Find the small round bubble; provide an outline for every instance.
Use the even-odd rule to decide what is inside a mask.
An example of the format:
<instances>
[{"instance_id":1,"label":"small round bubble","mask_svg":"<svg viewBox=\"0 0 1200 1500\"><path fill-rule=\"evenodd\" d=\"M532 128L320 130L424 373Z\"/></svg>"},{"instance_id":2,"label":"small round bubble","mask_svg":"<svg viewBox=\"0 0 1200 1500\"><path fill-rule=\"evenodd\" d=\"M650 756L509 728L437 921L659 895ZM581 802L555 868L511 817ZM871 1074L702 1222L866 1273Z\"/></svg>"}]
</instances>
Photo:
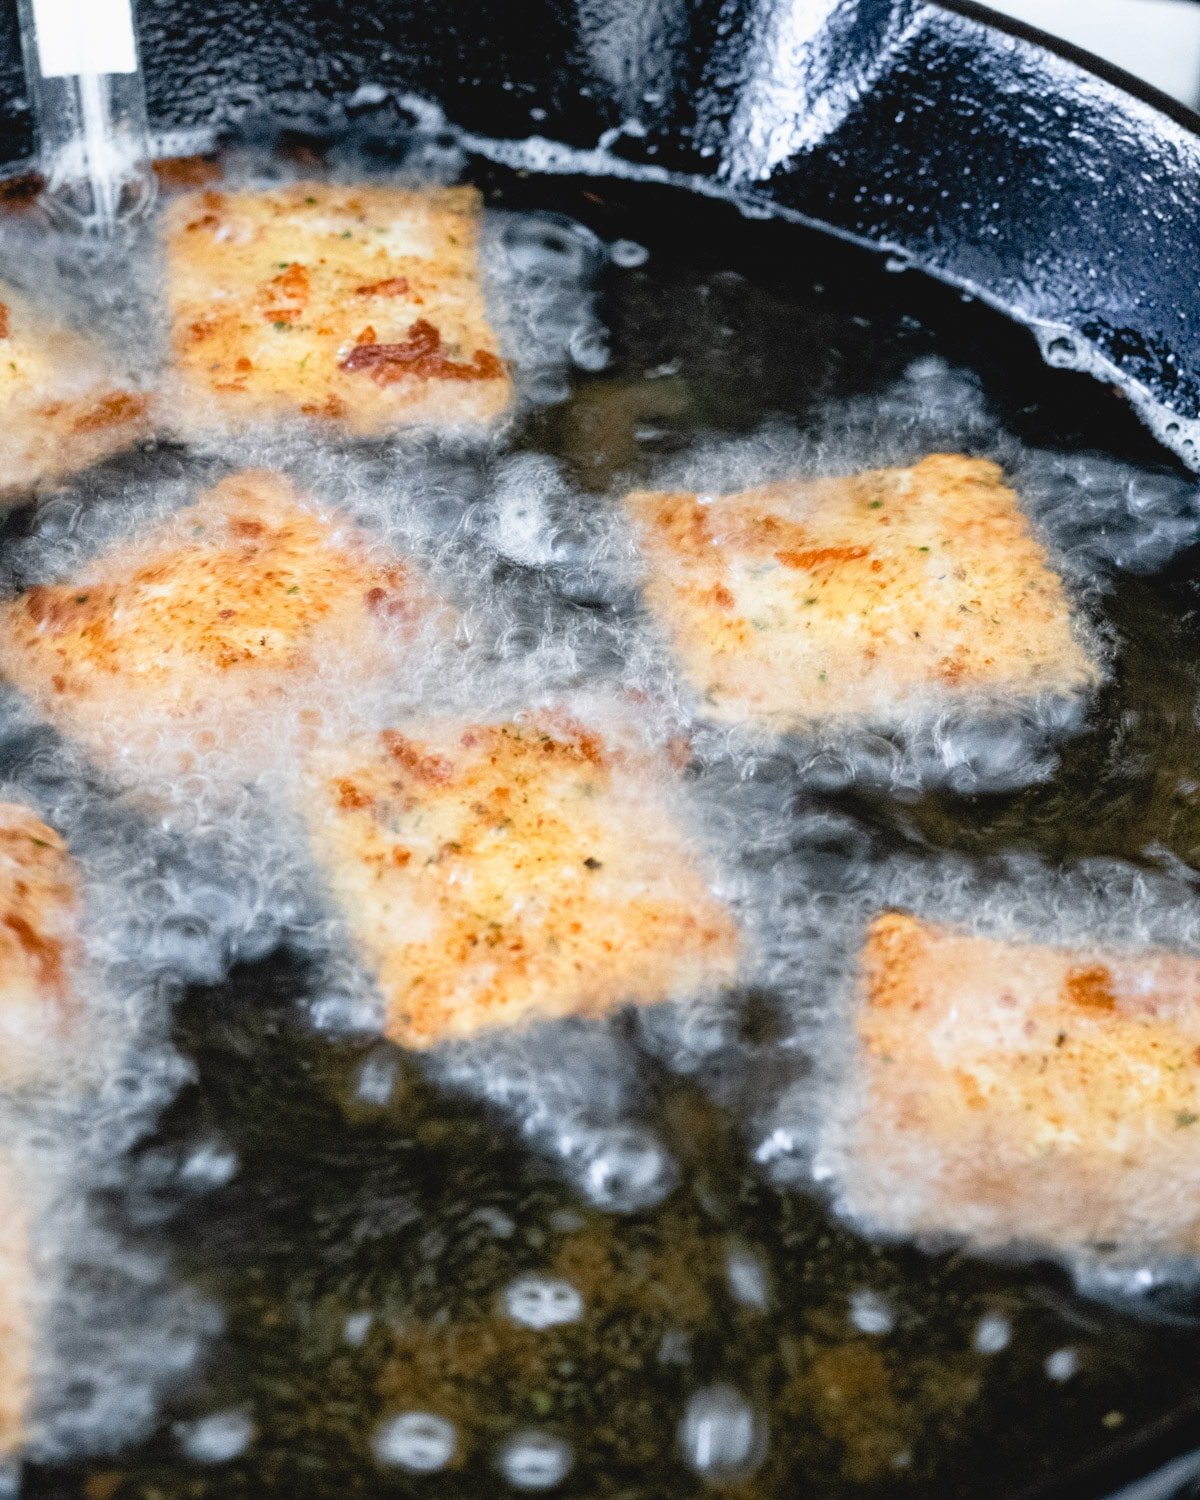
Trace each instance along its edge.
<instances>
[{"instance_id":1,"label":"small round bubble","mask_svg":"<svg viewBox=\"0 0 1200 1500\"><path fill-rule=\"evenodd\" d=\"M372 1051L364 1060L358 1070L355 1091L356 1098L364 1104L382 1108L390 1102L395 1088L398 1070L396 1057L390 1050L381 1048Z\"/></svg>"},{"instance_id":2,"label":"small round bubble","mask_svg":"<svg viewBox=\"0 0 1200 1500\"><path fill-rule=\"evenodd\" d=\"M766 1270L760 1258L743 1246L735 1246L729 1250L726 1260L726 1277L730 1292L734 1299L743 1306L766 1312L770 1302L770 1294Z\"/></svg>"},{"instance_id":3,"label":"small round bubble","mask_svg":"<svg viewBox=\"0 0 1200 1500\"><path fill-rule=\"evenodd\" d=\"M212 1190L226 1185L234 1179L239 1167L238 1157L234 1151L218 1142L206 1142L196 1147L184 1160L180 1169L180 1180L185 1187L195 1190Z\"/></svg>"},{"instance_id":4,"label":"small round bubble","mask_svg":"<svg viewBox=\"0 0 1200 1500\"><path fill-rule=\"evenodd\" d=\"M1080 1362L1077 1351L1071 1348L1062 1348L1051 1353L1045 1361L1045 1372L1048 1378L1058 1383L1066 1383L1078 1373Z\"/></svg>"},{"instance_id":5,"label":"small round bubble","mask_svg":"<svg viewBox=\"0 0 1200 1500\"><path fill-rule=\"evenodd\" d=\"M889 1304L878 1294L869 1290L859 1290L850 1297L849 1318L854 1327L867 1335L882 1336L891 1333L895 1326L895 1314Z\"/></svg>"},{"instance_id":6,"label":"small round bubble","mask_svg":"<svg viewBox=\"0 0 1200 1500\"><path fill-rule=\"evenodd\" d=\"M343 1326L343 1336L347 1344L356 1348L361 1347L365 1342L373 1322L373 1316L368 1310L347 1316Z\"/></svg>"},{"instance_id":7,"label":"small round bubble","mask_svg":"<svg viewBox=\"0 0 1200 1500\"><path fill-rule=\"evenodd\" d=\"M677 1167L661 1142L648 1130L634 1126L617 1126L597 1132L591 1144L584 1175L584 1187L589 1197L597 1206L622 1212L635 1212L655 1205L664 1200L675 1186L678 1176Z\"/></svg>"},{"instance_id":8,"label":"small round bubble","mask_svg":"<svg viewBox=\"0 0 1200 1500\"><path fill-rule=\"evenodd\" d=\"M1001 1353L1011 1342L1012 1330L1008 1319L1001 1314L989 1314L981 1318L974 1331L972 1345L976 1352L987 1355Z\"/></svg>"},{"instance_id":9,"label":"small round bubble","mask_svg":"<svg viewBox=\"0 0 1200 1500\"><path fill-rule=\"evenodd\" d=\"M214 1464L229 1462L242 1455L248 1447L254 1434L254 1424L246 1413L231 1411L212 1414L182 1427L179 1433L181 1446L188 1457L199 1463Z\"/></svg>"},{"instance_id":10,"label":"small round bubble","mask_svg":"<svg viewBox=\"0 0 1200 1500\"><path fill-rule=\"evenodd\" d=\"M765 1453L765 1434L759 1414L738 1391L725 1383L699 1390L690 1398L679 1432L680 1447L687 1464L699 1475L712 1483L744 1478L757 1467Z\"/></svg>"},{"instance_id":11,"label":"small round bubble","mask_svg":"<svg viewBox=\"0 0 1200 1500\"><path fill-rule=\"evenodd\" d=\"M639 243L626 239L613 241L609 248L609 255L612 262L623 269L641 267L649 258L649 251Z\"/></svg>"},{"instance_id":12,"label":"small round bubble","mask_svg":"<svg viewBox=\"0 0 1200 1500\"><path fill-rule=\"evenodd\" d=\"M570 338L568 348L571 359L578 368L590 372L595 372L605 369L610 360L610 353L603 335L596 329L589 325L575 331Z\"/></svg>"},{"instance_id":13,"label":"small round bubble","mask_svg":"<svg viewBox=\"0 0 1200 1500\"><path fill-rule=\"evenodd\" d=\"M444 1469L453 1457L457 1443L456 1429L450 1421L433 1413L409 1411L390 1419L375 1433L374 1448L376 1456L382 1463L416 1473L434 1473Z\"/></svg>"},{"instance_id":14,"label":"small round bubble","mask_svg":"<svg viewBox=\"0 0 1200 1500\"><path fill-rule=\"evenodd\" d=\"M544 1432L530 1430L513 1435L504 1446L499 1457L499 1468L505 1479L515 1488L530 1492L544 1491L556 1487L567 1477L573 1462L572 1448L565 1440Z\"/></svg>"},{"instance_id":15,"label":"small round bubble","mask_svg":"<svg viewBox=\"0 0 1200 1500\"><path fill-rule=\"evenodd\" d=\"M583 1299L575 1287L563 1280L547 1277L528 1275L514 1281L504 1290L503 1301L506 1313L512 1321L522 1326L540 1330L578 1321L583 1311Z\"/></svg>"}]
</instances>

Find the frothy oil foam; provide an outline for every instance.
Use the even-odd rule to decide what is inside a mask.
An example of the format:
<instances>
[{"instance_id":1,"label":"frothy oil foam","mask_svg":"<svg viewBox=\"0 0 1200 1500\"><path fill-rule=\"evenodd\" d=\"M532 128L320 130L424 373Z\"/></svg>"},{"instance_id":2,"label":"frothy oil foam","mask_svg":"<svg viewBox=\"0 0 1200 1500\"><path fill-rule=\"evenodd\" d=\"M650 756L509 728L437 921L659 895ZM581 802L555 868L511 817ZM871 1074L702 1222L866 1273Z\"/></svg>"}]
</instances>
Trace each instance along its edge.
<instances>
[{"instance_id":1,"label":"frothy oil foam","mask_svg":"<svg viewBox=\"0 0 1200 1500\"><path fill-rule=\"evenodd\" d=\"M1194 485L1097 456L1032 453L998 428L971 376L926 359L884 395L829 407L805 432L779 421L740 441L698 432L686 452L622 478L603 499L577 491L556 459L487 442L412 435L369 446L322 441L309 430L246 434L204 454L161 445L43 494L25 537L7 544L1 564L11 591L74 578L115 547L137 548L150 531L230 473L259 468L285 474L305 507L362 538L371 558L411 562L448 612L450 628L390 642L386 668L349 694L326 680L321 734L335 743L355 732L441 715L489 720L580 695L632 709L651 744L690 739L691 761L674 796L723 898L736 910L749 953L739 991L673 1001L626 1019L564 1020L438 1048L421 1063L436 1083L485 1101L534 1148L559 1162L590 1202L627 1213L661 1202L680 1175L652 1115L653 1074L662 1066L701 1082L743 1122L747 1154L787 1191L820 1181L836 1196L835 1125L853 1049L853 969L867 922L892 905L999 936L1076 944L1158 945L1200 954L1200 934L1186 881L1109 864L1058 872L1026 858L986 862L896 848L827 794L863 785L912 795L935 783L970 792L1026 785L1054 774L1060 744L1088 711L1013 704L941 714L890 733L844 731L782 743L695 723L670 658L639 605L639 559L617 502L635 484L725 493L775 478L908 464L932 451L961 451L999 460L1070 593L1085 639L1105 663L1115 651L1104 617L1106 579L1114 570L1153 572L1200 537ZM169 1041L170 1004L187 984L220 981L232 966L287 944L313 962L309 1009L317 1027L377 1030L383 1007L315 873L290 802L296 757L263 752L248 771L193 743L186 770L91 761L9 690L0 697L0 768L7 797L29 801L66 839L86 884L87 1000L107 1041L79 1075L11 1110L4 1138L35 1162L39 1324L38 1387L29 1451L42 1459L114 1445L150 1427L160 1392L190 1363L217 1316L180 1288L131 1231L103 1222L94 1195L126 1185L127 1157L189 1073ZM572 380L600 372L608 356L592 285L606 256L619 268L645 259L628 241L609 247L561 216L500 212L484 220L487 296L526 411L569 398ZM148 248L94 324L140 379L161 359L166 335L157 262ZM180 1192L238 1169L216 1142L196 1142L196 1157L162 1166ZM48 283L47 302L81 317L77 271L67 266ZM768 1040L747 1040L743 1022L749 992L768 1004L775 1026ZM386 1104L388 1046L359 1085L363 1108ZM301 744L302 697L286 709L272 738L284 747ZM28 266L32 231L5 228L3 253ZM233 170L239 186L280 179L256 162ZM755 1448L739 1427L738 1463Z\"/></svg>"}]
</instances>

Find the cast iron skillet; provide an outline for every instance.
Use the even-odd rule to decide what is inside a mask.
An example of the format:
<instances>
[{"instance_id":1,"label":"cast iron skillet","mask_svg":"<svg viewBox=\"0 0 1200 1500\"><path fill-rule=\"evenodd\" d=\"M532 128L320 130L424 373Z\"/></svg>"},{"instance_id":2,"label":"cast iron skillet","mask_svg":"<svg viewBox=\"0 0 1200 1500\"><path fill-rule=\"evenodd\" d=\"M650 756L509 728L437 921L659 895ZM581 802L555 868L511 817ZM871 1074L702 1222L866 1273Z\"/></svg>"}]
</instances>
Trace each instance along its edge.
<instances>
[{"instance_id":1,"label":"cast iron skillet","mask_svg":"<svg viewBox=\"0 0 1200 1500\"><path fill-rule=\"evenodd\" d=\"M1035 330L1057 364L1099 368L1146 404L1166 445L1188 457L1200 408L1200 290L1194 268L1200 236L1200 145L1193 116L1120 72L1061 48L970 3L932 4L922 0L465 0L293 0L140 0L140 30L156 128L221 127L256 110L334 129L345 121L362 82L442 102L452 122L491 138L518 139L535 133L582 149L619 130L611 150L624 161L701 179L903 255L941 278L971 288ZM17 162L29 152L30 132L12 2L6 0L0 42L0 161Z\"/></svg>"},{"instance_id":2,"label":"cast iron skillet","mask_svg":"<svg viewBox=\"0 0 1200 1500\"><path fill-rule=\"evenodd\" d=\"M237 0L142 0L141 31L155 129L202 132L270 121L315 143L353 131L380 144L403 136L423 100L437 101L486 159L534 133L584 153L603 139L607 157L562 156L557 205L611 236L640 221L657 263L670 261L672 240L709 241L714 266L739 257L772 288L819 281L829 314L801 287L795 328L820 328L823 352L790 369L789 410L892 377L924 345L982 370L989 398L1007 425L1030 442L1095 445L1145 463L1165 456L1128 413L1132 396L1162 441L1188 460L1189 423L1200 419L1200 295L1193 270L1200 218L1200 144L1187 115L1118 74L1051 51L1029 31L993 25L978 8L886 0L737 5L710 0L480 0L470 5ZM476 1261L455 1215L491 1197L533 1230L558 1207L559 1188L536 1184L518 1209L515 1187L528 1165L476 1110L427 1097L413 1076L413 1116L401 1136L389 1122L346 1126L327 1098L359 1064L358 1051L299 1036L290 1005L305 979L278 963L243 972L182 1008L177 1037L201 1072L146 1149L166 1151L211 1128L232 1137L243 1169L232 1189L175 1235L179 1262L226 1298L236 1356L281 1382L275 1420L296 1423L272 1470L265 1460L188 1489L167 1426L118 1471L45 1469L30 1476L32 1495L367 1493L360 1465L338 1469L307 1431L303 1381L319 1406L333 1367L304 1365L307 1335L278 1336L280 1309L336 1306L345 1285L380 1286L408 1256L413 1273L470 1281ZM1052 1450L1055 1416L1034 1388L1000 1409L944 1493L1104 1496L1196 1446L1200 1407L1186 1380L1123 1433L1004 1487L1001 1422ZM836 1286L862 1248L827 1232L813 1208L739 1185L736 1151L712 1123L712 1149L790 1275ZM1093 369L1111 388L1042 365L1026 333L918 277L887 277L875 256L784 224L747 222L706 198L715 193L752 212L799 218L911 262L1035 329L1052 364ZM30 146L13 25L0 46L0 157L18 165ZM754 425L753 372L748 368L704 416L717 431ZM990 1272L949 1261L928 1275L948 1302L990 1296ZM1193 1331L1129 1333L1131 1366L1159 1339L1165 1371L1187 1370ZM538 207L539 186L485 162L479 175L495 201ZM653 363L653 338L677 339L688 320L691 270L679 270L679 319L623 353L629 367ZM625 175L678 179L676 191L625 181L590 192L585 168L603 175L617 158ZM407 1194L444 1242L440 1253L387 1208ZM627 1495L680 1496L686 1478L668 1467L647 1487L631 1475ZM572 460L551 411L523 436ZM1180 1493L1188 1478L1168 1467L1146 1497ZM663 1111L704 1112L663 1079ZM1037 1272L1041 1291L1067 1297L1065 1281ZM926 1276L917 1259L900 1254L897 1274ZM240 1369L213 1374L236 1398ZM1162 587L1191 590L1186 568ZM303 1468L320 1449L323 1470Z\"/></svg>"}]
</instances>

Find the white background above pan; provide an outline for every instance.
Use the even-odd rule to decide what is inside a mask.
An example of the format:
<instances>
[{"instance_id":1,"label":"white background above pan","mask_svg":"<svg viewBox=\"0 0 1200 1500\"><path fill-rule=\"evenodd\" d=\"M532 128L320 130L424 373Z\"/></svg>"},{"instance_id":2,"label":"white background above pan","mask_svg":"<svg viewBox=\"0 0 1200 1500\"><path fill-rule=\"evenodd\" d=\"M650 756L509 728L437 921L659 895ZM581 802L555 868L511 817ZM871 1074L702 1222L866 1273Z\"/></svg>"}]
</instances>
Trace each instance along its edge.
<instances>
[{"instance_id":1,"label":"white background above pan","mask_svg":"<svg viewBox=\"0 0 1200 1500\"><path fill-rule=\"evenodd\" d=\"M992 8L1055 35L1114 63L1140 77L1194 109L1200 105L1200 5L1188 0L985 0Z\"/></svg>"}]
</instances>

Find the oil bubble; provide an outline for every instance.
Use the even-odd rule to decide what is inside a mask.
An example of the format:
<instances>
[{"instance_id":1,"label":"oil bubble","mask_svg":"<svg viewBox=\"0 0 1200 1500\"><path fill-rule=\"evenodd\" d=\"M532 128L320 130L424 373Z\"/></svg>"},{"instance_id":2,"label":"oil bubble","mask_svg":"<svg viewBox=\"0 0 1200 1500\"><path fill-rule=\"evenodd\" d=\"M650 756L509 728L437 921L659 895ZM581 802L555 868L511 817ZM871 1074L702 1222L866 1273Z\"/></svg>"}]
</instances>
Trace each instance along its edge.
<instances>
[{"instance_id":1,"label":"oil bubble","mask_svg":"<svg viewBox=\"0 0 1200 1500\"><path fill-rule=\"evenodd\" d=\"M1075 1349L1067 1347L1054 1351L1046 1359L1044 1368L1048 1378L1058 1383L1067 1383L1079 1372L1080 1362L1078 1353Z\"/></svg>"},{"instance_id":2,"label":"oil bubble","mask_svg":"<svg viewBox=\"0 0 1200 1500\"><path fill-rule=\"evenodd\" d=\"M346 1316L343 1328L343 1337L346 1343L352 1347L357 1348L362 1347L366 1340L374 1321L372 1312L363 1311Z\"/></svg>"},{"instance_id":3,"label":"oil bubble","mask_svg":"<svg viewBox=\"0 0 1200 1500\"><path fill-rule=\"evenodd\" d=\"M730 1247L726 1257L726 1278L731 1294L740 1305L764 1312L768 1310L770 1303L770 1292L766 1269L761 1259L746 1247L737 1245Z\"/></svg>"},{"instance_id":4,"label":"oil bubble","mask_svg":"<svg viewBox=\"0 0 1200 1500\"><path fill-rule=\"evenodd\" d=\"M1000 1353L1011 1343L1012 1329L1009 1319L998 1313L991 1313L981 1318L974 1331L972 1345L976 1352L987 1355Z\"/></svg>"},{"instance_id":5,"label":"oil bubble","mask_svg":"<svg viewBox=\"0 0 1200 1500\"><path fill-rule=\"evenodd\" d=\"M689 1400L679 1433L680 1448L686 1461L695 1473L711 1483L722 1483L745 1478L758 1467L766 1453L766 1432L760 1416L747 1400L732 1386L722 1383L695 1392Z\"/></svg>"},{"instance_id":6,"label":"oil bubble","mask_svg":"<svg viewBox=\"0 0 1200 1500\"><path fill-rule=\"evenodd\" d=\"M583 1300L580 1294L569 1282L548 1277L529 1275L517 1279L506 1287L503 1296L504 1307L512 1321L522 1326L540 1330L578 1321L583 1311Z\"/></svg>"},{"instance_id":7,"label":"oil bubble","mask_svg":"<svg viewBox=\"0 0 1200 1500\"><path fill-rule=\"evenodd\" d=\"M891 1333L895 1327L895 1313L888 1303L878 1294L869 1290L858 1290L850 1297L849 1318L854 1327L863 1333L875 1336L883 1336Z\"/></svg>"},{"instance_id":8,"label":"oil bubble","mask_svg":"<svg viewBox=\"0 0 1200 1500\"><path fill-rule=\"evenodd\" d=\"M453 1457L457 1444L457 1433L453 1424L445 1418L428 1412L408 1411L388 1420L377 1430L374 1441L374 1451L380 1462L406 1470L411 1473L428 1474L443 1470Z\"/></svg>"},{"instance_id":9,"label":"oil bubble","mask_svg":"<svg viewBox=\"0 0 1200 1500\"><path fill-rule=\"evenodd\" d=\"M649 251L643 246L634 241L626 239L618 239L609 245L609 256L613 264L624 269L636 268L646 263L649 258Z\"/></svg>"},{"instance_id":10,"label":"oil bubble","mask_svg":"<svg viewBox=\"0 0 1200 1500\"><path fill-rule=\"evenodd\" d=\"M395 1053L389 1048L381 1047L370 1052L359 1067L355 1089L355 1097L363 1103L379 1108L385 1107L391 1100L395 1089L398 1072L398 1063Z\"/></svg>"},{"instance_id":11,"label":"oil bubble","mask_svg":"<svg viewBox=\"0 0 1200 1500\"><path fill-rule=\"evenodd\" d=\"M622 1212L632 1213L657 1205L670 1194L678 1180L678 1167L657 1137L647 1129L632 1125L622 1125L596 1131L586 1147L583 1186L590 1200L599 1207Z\"/></svg>"},{"instance_id":12,"label":"oil bubble","mask_svg":"<svg viewBox=\"0 0 1200 1500\"><path fill-rule=\"evenodd\" d=\"M229 1411L212 1414L185 1425L178 1430L181 1446L189 1458L198 1463L219 1464L230 1462L245 1453L254 1435L254 1423L245 1412Z\"/></svg>"},{"instance_id":13,"label":"oil bubble","mask_svg":"<svg viewBox=\"0 0 1200 1500\"><path fill-rule=\"evenodd\" d=\"M549 1490L562 1483L569 1473L573 1462L573 1450L566 1441L551 1434L535 1430L527 1430L511 1437L501 1450L498 1463L503 1476L514 1488L532 1492Z\"/></svg>"}]
</instances>

